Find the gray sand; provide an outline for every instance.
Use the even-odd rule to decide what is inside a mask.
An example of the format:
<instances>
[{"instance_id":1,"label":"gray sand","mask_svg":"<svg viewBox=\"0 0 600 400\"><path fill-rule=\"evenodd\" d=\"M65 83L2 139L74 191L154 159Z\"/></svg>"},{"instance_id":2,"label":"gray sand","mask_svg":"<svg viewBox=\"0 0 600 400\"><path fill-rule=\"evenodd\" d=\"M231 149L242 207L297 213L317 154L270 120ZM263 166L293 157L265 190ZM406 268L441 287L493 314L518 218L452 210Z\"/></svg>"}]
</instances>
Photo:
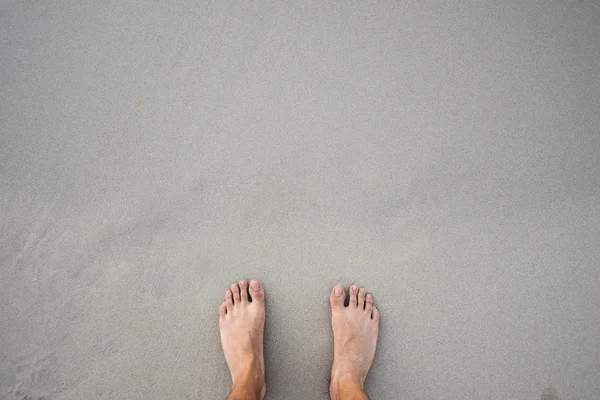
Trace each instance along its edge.
<instances>
[{"instance_id":1,"label":"gray sand","mask_svg":"<svg viewBox=\"0 0 600 400\"><path fill-rule=\"evenodd\" d=\"M595 1L425 2L324 6L325 2L301 1L297 4L177 1L147 4L137 1L4 1L0 7L1 112L0 151L0 399L223 399L230 383L219 342L216 311L228 283L246 277L263 279L268 297L266 344L268 399L326 399L332 353L328 293L333 284L355 282L371 290L383 315L377 358L365 386L373 399L539 399L544 387L554 387L563 399L600 399L600 3Z\"/></svg>"}]
</instances>

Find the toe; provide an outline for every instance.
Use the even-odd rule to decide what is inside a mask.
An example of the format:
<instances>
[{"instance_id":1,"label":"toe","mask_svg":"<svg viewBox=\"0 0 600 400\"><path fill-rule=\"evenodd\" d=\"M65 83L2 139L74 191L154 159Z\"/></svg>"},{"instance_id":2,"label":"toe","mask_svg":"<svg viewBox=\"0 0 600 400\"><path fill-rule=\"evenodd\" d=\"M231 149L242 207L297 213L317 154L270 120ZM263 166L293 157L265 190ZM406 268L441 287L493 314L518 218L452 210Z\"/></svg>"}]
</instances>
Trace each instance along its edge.
<instances>
[{"instance_id":1,"label":"toe","mask_svg":"<svg viewBox=\"0 0 600 400\"><path fill-rule=\"evenodd\" d=\"M345 293L344 287L340 284L339 284L335 286L334 287L330 295L330 302L333 309L344 307Z\"/></svg>"},{"instance_id":2,"label":"toe","mask_svg":"<svg viewBox=\"0 0 600 400\"><path fill-rule=\"evenodd\" d=\"M263 302L264 300L264 291L263 286L259 280L251 280L250 283L250 295L252 299L252 302Z\"/></svg>"},{"instance_id":3,"label":"toe","mask_svg":"<svg viewBox=\"0 0 600 400\"><path fill-rule=\"evenodd\" d=\"M365 307L365 297L366 293L365 289L361 287L358 292L358 300L357 305L360 309L364 309Z\"/></svg>"},{"instance_id":4,"label":"toe","mask_svg":"<svg viewBox=\"0 0 600 400\"><path fill-rule=\"evenodd\" d=\"M231 290L227 290L225 296L225 302L228 313L229 312L232 310L233 304L233 297L232 292Z\"/></svg>"},{"instance_id":5,"label":"toe","mask_svg":"<svg viewBox=\"0 0 600 400\"><path fill-rule=\"evenodd\" d=\"M233 296L234 304L239 303L240 301L240 291L239 287L237 283L235 283L230 286Z\"/></svg>"},{"instance_id":6,"label":"toe","mask_svg":"<svg viewBox=\"0 0 600 400\"><path fill-rule=\"evenodd\" d=\"M219 314L219 315L221 318L225 318L227 312L227 308L225 300L221 305L218 310Z\"/></svg>"},{"instance_id":7,"label":"toe","mask_svg":"<svg viewBox=\"0 0 600 400\"><path fill-rule=\"evenodd\" d=\"M356 285L352 285L350 286L349 295L350 295L349 304L351 306L357 306L357 296L358 288Z\"/></svg>"},{"instance_id":8,"label":"toe","mask_svg":"<svg viewBox=\"0 0 600 400\"><path fill-rule=\"evenodd\" d=\"M373 297L371 294L367 294L366 296L365 309L367 312L371 313L373 308Z\"/></svg>"},{"instance_id":9,"label":"toe","mask_svg":"<svg viewBox=\"0 0 600 400\"><path fill-rule=\"evenodd\" d=\"M247 302L248 300L248 282L247 280L243 280L239 282L240 291L240 295L242 302Z\"/></svg>"},{"instance_id":10,"label":"toe","mask_svg":"<svg viewBox=\"0 0 600 400\"><path fill-rule=\"evenodd\" d=\"M377 322L378 322L380 318L380 314L378 309L374 306L373 305L372 315L372 319Z\"/></svg>"}]
</instances>

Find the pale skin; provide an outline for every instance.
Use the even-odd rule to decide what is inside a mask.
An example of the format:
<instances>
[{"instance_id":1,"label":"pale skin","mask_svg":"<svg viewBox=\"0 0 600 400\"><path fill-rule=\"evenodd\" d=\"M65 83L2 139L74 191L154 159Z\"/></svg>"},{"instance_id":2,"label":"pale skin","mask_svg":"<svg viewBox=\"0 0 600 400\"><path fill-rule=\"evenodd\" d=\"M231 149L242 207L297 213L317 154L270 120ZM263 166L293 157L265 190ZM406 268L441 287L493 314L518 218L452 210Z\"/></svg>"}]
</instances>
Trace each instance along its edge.
<instances>
[{"instance_id":1,"label":"pale skin","mask_svg":"<svg viewBox=\"0 0 600 400\"><path fill-rule=\"evenodd\" d=\"M231 285L225 294L224 302L219 308L219 323L222 346L232 379L232 389L227 400L262 400L266 390L264 371L263 340L265 317L265 294L261 282L257 280L243 280ZM334 339L334 358L331 374L330 395L332 400L363 400L368 399L363 389L364 381L373 362L378 337L380 313L373 305L373 296L355 285L351 285L347 290L341 285L336 285L330 293L330 300L332 311L332 324ZM344 306L346 296L350 296L348 306Z\"/></svg>"}]
</instances>

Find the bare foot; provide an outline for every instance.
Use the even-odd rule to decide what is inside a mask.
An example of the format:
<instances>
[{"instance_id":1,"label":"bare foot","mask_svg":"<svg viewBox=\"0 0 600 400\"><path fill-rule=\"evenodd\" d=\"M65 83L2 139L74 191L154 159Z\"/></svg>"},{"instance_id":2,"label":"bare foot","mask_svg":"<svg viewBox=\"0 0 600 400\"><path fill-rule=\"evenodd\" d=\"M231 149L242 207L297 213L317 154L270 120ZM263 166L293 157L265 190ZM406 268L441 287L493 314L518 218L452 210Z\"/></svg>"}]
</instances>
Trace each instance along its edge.
<instances>
[{"instance_id":1,"label":"bare foot","mask_svg":"<svg viewBox=\"0 0 600 400\"><path fill-rule=\"evenodd\" d=\"M367 398L362 391L364 381L373 362L376 348L379 326L379 312L373 305L373 298L371 294L367 294L364 288L359 288L353 284L349 289L349 305L344 307L345 293L343 285L338 285L333 288L330 298L332 309L332 325L334 337L334 360L332 368L330 391L332 399L339 399L358 390L360 395L353 398ZM340 392L346 392L346 395L342 396Z\"/></svg>"},{"instance_id":2,"label":"bare foot","mask_svg":"<svg viewBox=\"0 0 600 400\"><path fill-rule=\"evenodd\" d=\"M232 284L225 294L225 299L219 310L219 322L221 341L226 361L229 367L233 383L232 397L263 399L266 389L264 374L263 339L265 316L264 293L261 283L256 280L249 281L245 280Z\"/></svg>"}]
</instances>

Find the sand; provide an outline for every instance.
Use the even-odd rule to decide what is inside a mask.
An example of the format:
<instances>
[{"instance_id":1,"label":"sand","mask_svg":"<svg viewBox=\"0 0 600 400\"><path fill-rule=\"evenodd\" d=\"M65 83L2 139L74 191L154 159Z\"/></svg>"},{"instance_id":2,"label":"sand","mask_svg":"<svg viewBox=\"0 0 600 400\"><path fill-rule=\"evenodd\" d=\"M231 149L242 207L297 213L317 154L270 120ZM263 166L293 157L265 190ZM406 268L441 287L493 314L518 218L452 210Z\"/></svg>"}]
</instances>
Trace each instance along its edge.
<instances>
[{"instance_id":1,"label":"sand","mask_svg":"<svg viewBox=\"0 0 600 400\"><path fill-rule=\"evenodd\" d=\"M334 283L358 283L371 291L382 314L380 342L366 388L372 399L539 399L544 388L553 387L562 399L600 399L600 184L600 40L600 8L598 2L380 2L376 4L326 5L322 2L145 2L84 0L44 2L4 1L0 8L1 107L0 160L0 399L224 399L230 384L218 337L217 308L229 283L244 278L263 279L267 297L266 357L267 399L326 399L332 354L328 294Z\"/></svg>"}]
</instances>

